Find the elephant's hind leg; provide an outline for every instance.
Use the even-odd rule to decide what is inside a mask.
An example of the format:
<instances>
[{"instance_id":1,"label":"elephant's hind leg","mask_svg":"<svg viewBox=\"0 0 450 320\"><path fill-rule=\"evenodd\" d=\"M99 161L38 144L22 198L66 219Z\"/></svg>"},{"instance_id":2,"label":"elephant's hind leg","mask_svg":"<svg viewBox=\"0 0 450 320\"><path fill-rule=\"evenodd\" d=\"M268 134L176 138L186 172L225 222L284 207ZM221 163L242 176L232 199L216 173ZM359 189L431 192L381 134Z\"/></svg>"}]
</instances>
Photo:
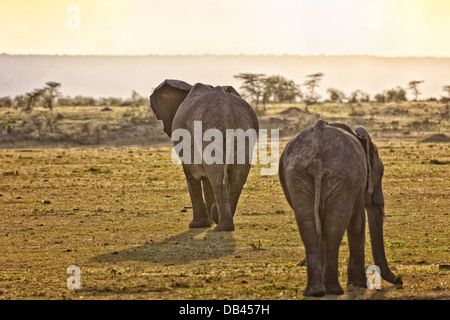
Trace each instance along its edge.
<instances>
[{"instance_id":1,"label":"elephant's hind leg","mask_svg":"<svg viewBox=\"0 0 450 320\"><path fill-rule=\"evenodd\" d=\"M217 206L215 203L215 199L214 192L212 188L211 184L208 179L203 179L202 182L204 198L206 204L206 208L208 216L208 219L213 221L217 224L218 223L218 219Z\"/></svg>"},{"instance_id":2,"label":"elephant's hind leg","mask_svg":"<svg viewBox=\"0 0 450 320\"><path fill-rule=\"evenodd\" d=\"M239 168L236 168L230 172L229 184L230 194L230 203L232 216L234 217L239 199L244 185L248 176L250 169L250 165L235 165Z\"/></svg>"},{"instance_id":3,"label":"elephant's hind leg","mask_svg":"<svg viewBox=\"0 0 450 320\"><path fill-rule=\"evenodd\" d=\"M218 183L212 183L212 188L213 188L216 200L216 206L218 213L218 221L216 226L215 231L233 231L235 230L234 226L229 197L229 193L228 186L223 184L220 182ZM213 208L214 211L214 205Z\"/></svg>"},{"instance_id":4,"label":"elephant's hind leg","mask_svg":"<svg viewBox=\"0 0 450 320\"><path fill-rule=\"evenodd\" d=\"M193 208L193 219L189 226L191 228L206 228L211 227L211 223L209 219L205 204L203 200L201 182L200 180L196 180L193 176L186 171L186 178L191 199Z\"/></svg>"},{"instance_id":5,"label":"elephant's hind leg","mask_svg":"<svg viewBox=\"0 0 450 320\"><path fill-rule=\"evenodd\" d=\"M215 231L234 231L234 226L230 203L230 184L227 167L224 165L211 165L205 166L205 170L214 195L215 201L211 207L211 213L213 218L217 224Z\"/></svg>"},{"instance_id":6,"label":"elephant's hind leg","mask_svg":"<svg viewBox=\"0 0 450 320\"><path fill-rule=\"evenodd\" d=\"M338 260L339 248L347 226L349 218L352 215L348 213L353 211L353 207L346 204L328 204L326 210L323 223L322 224L323 228L324 254L325 253L323 271L323 276L327 294L339 295L344 294L344 292L338 280Z\"/></svg>"},{"instance_id":7,"label":"elephant's hind leg","mask_svg":"<svg viewBox=\"0 0 450 320\"><path fill-rule=\"evenodd\" d=\"M322 275L321 254L315 227L314 210L314 204L311 200L311 197L299 191L294 191L290 190L290 194L295 195L292 198L295 215L301 238L305 247L307 270L307 286L303 294L306 296L325 296L325 288Z\"/></svg>"},{"instance_id":8,"label":"elephant's hind leg","mask_svg":"<svg viewBox=\"0 0 450 320\"><path fill-rule=\"evenodd\" d=\"M347 229L347 234L349 246L350 254L348 265L348 278L347 285L350 285L358 287L367 287L365 267L364 249L365 243L365 214L364 201L361 205L356 207L354 215L351 220Z\"/></svg>"}]
</instances>

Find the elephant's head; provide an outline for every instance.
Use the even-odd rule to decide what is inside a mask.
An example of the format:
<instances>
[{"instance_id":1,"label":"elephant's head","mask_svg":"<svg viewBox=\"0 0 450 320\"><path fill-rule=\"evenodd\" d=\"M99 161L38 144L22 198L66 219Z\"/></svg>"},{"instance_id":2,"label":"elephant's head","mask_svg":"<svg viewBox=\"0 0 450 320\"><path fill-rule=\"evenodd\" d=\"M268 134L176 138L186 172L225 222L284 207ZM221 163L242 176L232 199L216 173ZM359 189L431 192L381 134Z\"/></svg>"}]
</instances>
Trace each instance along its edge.
<instances>
[{"instance_id":1,"label":"elephant's head","mask_svg":"<svg viewBox=\"0 0 450 320\"><path fill-rule=\"evenodd\" d=\"M367 185L365 198L371 239L373 256L376 264L381 270L381 276L387 281L400 286L402 283L401 277L397 277L390 271L385 254L383 237L384 207L384 198L382 188L382 179L384 171L384 166L379 156L377 148L366 129L359 127L355 131L358 139L362 144L365 151L365 156L367 163Z\"/></svg>"},{"instance_id":2,"label":"elephant's head","mask_svg":"<svg viewBox=\"0 0 450 320\"><path fill-rule=\"evenodd\" d=\"M192 88L191 84L178 80L165 80L155 89L150 98L151 107L157 118L158 119L163 121L164 127L164 131L170 138L172 133L172 123L175 115L180 105L186 98Z\"/></svg>"}]
</instances>

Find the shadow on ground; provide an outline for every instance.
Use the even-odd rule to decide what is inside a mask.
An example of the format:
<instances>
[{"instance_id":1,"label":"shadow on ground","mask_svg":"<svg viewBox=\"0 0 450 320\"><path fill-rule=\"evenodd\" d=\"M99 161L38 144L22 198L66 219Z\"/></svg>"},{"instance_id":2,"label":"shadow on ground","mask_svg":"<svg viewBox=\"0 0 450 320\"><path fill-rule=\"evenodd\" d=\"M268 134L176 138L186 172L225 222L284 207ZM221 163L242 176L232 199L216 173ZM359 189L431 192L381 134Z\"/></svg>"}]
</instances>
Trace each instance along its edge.
<instances>
[{"instance_id":1,"label":"shadow on ground","mask_svg":"<svg viewBox=\"0 0 450 320\"><path fill-rule=\"evenodd\" d=\"M93 261L100 262L109 262L132 261L150 262L174 265L189 263L193 261L213 259L229 255L235 251L236 245L235 240L230 232L215 232L211 229L193 229L170 237L160 242L152 242L144 244L140 246L130 248L117 252L112 252L95 257Z\"/></svg>"},{"instance_id":2,"label":"shadow on ground","mask_svg":"<svg viewBox=\"0 0 450 320\"><path fill-rule=\"evenodd\" d=\"M326 295L323 297L308 297L309 300L381 300L392 299L388 295L388 293L394 290L400 290L396 286L390 285L381 289L375 290L364 288L349 286L343 287L345 292L344 295Z\"/></svg>"}]
</instances>

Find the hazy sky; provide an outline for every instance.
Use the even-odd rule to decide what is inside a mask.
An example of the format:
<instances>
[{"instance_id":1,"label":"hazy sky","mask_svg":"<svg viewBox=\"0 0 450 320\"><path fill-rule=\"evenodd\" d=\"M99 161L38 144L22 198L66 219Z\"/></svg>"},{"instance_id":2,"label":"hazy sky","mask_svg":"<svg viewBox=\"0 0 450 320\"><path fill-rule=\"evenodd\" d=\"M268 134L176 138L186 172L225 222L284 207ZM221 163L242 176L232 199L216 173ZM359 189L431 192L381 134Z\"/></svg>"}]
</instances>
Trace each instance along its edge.
<instances>
[{"instance_id":1,"label":"hazy sky","mask_svg":"<svg viewBox=\"0 0 450 320\"><path fill-rule=\"evenodd\" d=\"M450 56L450 0L445 0L0 0L0 53L75 54L277 54L367 54L389 56Z\"/></svg>"}]
</instances>

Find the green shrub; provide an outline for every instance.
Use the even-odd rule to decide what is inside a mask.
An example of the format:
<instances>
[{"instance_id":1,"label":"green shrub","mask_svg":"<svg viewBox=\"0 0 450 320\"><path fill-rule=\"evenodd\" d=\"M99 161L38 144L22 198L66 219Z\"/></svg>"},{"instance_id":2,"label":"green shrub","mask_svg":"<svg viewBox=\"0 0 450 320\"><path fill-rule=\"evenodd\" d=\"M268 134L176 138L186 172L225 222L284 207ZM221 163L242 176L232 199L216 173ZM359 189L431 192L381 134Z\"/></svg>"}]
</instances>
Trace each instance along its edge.
<instances>
[{"instance_id":1,"label":"green shrub","mask_svg":"<svg viewBox=\"0 0 450 320\"><path fill-rule=\"evenodd\" d=\"M13 131L13 125L10 123L8 123L5 128L6 131L8 135L12 133Z\"/></svg>"}]
</instances>

